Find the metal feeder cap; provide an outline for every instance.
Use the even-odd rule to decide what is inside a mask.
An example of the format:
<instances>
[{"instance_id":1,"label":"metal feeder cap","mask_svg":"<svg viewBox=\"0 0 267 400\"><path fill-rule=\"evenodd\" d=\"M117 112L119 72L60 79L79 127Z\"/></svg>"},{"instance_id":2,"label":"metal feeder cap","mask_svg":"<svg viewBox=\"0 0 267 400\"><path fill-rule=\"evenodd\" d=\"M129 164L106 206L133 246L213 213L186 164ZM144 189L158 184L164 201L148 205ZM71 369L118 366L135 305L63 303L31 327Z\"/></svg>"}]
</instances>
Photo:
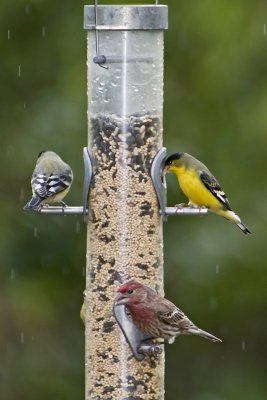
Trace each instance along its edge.
<instances>
[{"instance_id":1,"label":"metal feeder cap","mask_svg":"<svg viewBox=\"0 0 267 400\"><path fill-rule=\"evenodd\" d=\"M84 29L89 30L161 30L168 29L168 6L164 5L128 5L124 6L114 5L109 6L103 5L97 6L97 27L95 24L95 5L84 5Z\"/></svg>"}]
</instances>

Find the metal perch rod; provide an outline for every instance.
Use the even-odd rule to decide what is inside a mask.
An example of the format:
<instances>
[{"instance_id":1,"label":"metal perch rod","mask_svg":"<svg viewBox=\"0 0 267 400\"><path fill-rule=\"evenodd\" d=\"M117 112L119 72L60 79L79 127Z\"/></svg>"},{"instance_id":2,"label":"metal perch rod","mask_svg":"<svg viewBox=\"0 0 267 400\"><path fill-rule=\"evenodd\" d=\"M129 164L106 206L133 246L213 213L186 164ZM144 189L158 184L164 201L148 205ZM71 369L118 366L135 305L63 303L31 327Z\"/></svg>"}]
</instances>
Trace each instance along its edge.
<instances>
[{"instance_id":1,"label":"metal perch rod","mask_svg":"<svg viewBox=\"0 0 267 400\"><path fill-rule=\"evenodd\" d=\"M177 207L166 207L165 210L165 214L170 216L175 215L205 215L208 213L208 209L206 208L185 207L181 208Z\"/></svg>"},{"instance_id":2,"label":"metal perch rod","mask_svg":"<svg viewBox=\"0 0 267 400\"><path fill-rule=\"evenodd\" d=\"M82 206L78 206L74 207L70 206L65 207L59 206L50 206L46 207L42 207L39 211L35 211L42 214L65 215L79 215L84 213L84 209ZM186 207L182 208L176 207L166 207L165 210L165 214L170 216L191 215L207 215L209 209L205 208L200 208ZM88 209L86 209L86 214L88 214Z\"/></svg>"},{"instance_id":3,"label":"metal perch rod","mask_svg":"<svg viewBox=\"0 0 267 400\"><path fill-rule=\"evenodd\" d=\"M36 211L42 214L65 215L76 215L83 214L84 209L83 208L82 206L72 207L52 206L48 206L50 207L42 207L40 210ZM86 213L88 213L88 210L86 210Z\"/></svg>"}]
</instances>

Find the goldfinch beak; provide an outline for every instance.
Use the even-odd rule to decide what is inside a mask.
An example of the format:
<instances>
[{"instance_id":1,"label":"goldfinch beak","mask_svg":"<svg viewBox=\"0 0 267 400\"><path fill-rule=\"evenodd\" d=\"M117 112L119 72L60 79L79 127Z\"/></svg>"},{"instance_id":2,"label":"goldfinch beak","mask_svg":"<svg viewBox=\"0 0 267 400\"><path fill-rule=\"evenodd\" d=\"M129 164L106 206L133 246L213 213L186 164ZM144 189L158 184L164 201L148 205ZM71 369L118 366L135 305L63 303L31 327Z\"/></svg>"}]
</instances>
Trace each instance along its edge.
<instances>
[{"instance_id":1,"label":"goldfinch beak","mask_svg":"<svg viewBox=\"0 0 267 400\"><path fill-rule=\"evenodd\" d=\"M165 165L163 169L163 174L165 174L169 171L170 165Z\"/></svg>"}]
</instances>

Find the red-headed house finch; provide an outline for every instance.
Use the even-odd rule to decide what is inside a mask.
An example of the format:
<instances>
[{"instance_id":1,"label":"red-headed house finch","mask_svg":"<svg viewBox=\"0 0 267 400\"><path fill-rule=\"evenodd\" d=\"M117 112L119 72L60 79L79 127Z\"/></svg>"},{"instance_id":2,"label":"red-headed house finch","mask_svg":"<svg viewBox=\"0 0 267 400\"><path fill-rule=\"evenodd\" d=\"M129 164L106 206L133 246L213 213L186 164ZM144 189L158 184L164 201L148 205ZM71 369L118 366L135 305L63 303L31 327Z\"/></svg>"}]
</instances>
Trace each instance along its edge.
<instances>
[{"instance_id":1,"label":"red-headed house finch","mask_svg":"<svg viewBox=\"0 0 267 400\"><path fill-rule=\"evenodd\" d=\"M134 280L130 280L119 287L117 291L118 293L115 299L115 306L124 305L129 312L133 322L138 328L141 331L147 336L158 339L164 339L164 342L173 343L177 335L184 334L192 334L201 336L214 342L221 342L220 339L200 329L190 321L186 315L170 301L158 295L158 294L142 284Z\"/></svg>"}]
</instances>

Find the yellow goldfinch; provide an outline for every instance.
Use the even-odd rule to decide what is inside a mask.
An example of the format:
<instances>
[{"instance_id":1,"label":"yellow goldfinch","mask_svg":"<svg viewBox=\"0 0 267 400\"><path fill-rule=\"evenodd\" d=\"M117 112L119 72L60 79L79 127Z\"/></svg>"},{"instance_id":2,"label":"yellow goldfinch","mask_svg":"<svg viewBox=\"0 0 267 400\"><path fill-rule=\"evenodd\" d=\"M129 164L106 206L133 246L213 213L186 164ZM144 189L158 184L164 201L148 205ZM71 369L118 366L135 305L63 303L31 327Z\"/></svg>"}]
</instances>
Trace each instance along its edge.
<instances>
[{"instance_id":1,"label":"yellow goldfinch","mask_svg":"<svg viewBox=\"0 0 267 400\"><path fill-rule=\"evenodd\" d=\"M38 156L36 165L31 180L32 191L33 195L30 201L25 205L24 209L40 209L42 204L49 204L59 202L64 206L66 205L62 200L68 192L71 186L73 179L73 173L69 165L64 162L57 154L51 151L42 151Z\"/></svg>"},{"instance_id":2,"label":"yellow goldfinch","mask_svg":"<svg viewBox=\"0 0 267 400\"><path fill-rule=\"evenodd\" d=\"M164 172L171 172L175 174L182 190L189 200L189 205L208 208L211 211L229 220L237 225L245 235L251 233L249 229L245 226L237 214L234 213L226 196L215 177L214 177L206 166L194 157L186 153L178 152L168 157L165 163Z\"/></svg>"}]
</instances>

